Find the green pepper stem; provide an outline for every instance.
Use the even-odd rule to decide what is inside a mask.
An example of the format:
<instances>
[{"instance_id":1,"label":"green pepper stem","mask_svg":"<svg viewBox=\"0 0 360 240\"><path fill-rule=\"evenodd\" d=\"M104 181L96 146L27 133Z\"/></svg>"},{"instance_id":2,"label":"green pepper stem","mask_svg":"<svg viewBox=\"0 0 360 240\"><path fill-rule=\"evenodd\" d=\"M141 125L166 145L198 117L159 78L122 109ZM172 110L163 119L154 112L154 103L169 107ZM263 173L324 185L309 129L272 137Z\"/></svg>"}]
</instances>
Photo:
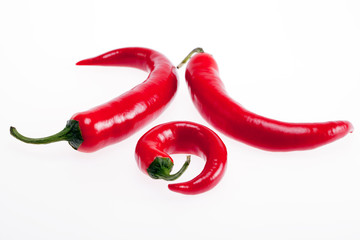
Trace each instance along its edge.
<instances>
[{"instance_id":1,"label":"green pepper stem","mask_svg":"<svg viewBox=\"0 0 360 240\"><path fill-rule=\"evenodd\" d=\"M204 50L203 49L199 47L200 48L196 48L191 51L183 60L177 67L177 69L178 69L184 65L189 60L193 54L198 53L204 53Z\"/></svg>"},{"instance_id":2,"label":"green pepper stem","mask_svg":"<svg viewBox=\"0 0 360 240\"><path fill-rule=\"evenodd\" d=\"M37 144L46 144L61 141L68 141L72 147L76 149L79 147L83 140L81 136L81 132L80 131L78 122L74 120L69 120L67 123L65 128L59 132L53 135L47 137L39 138L32 138L26 137L20 134L15 127L10 126L10 134L19 140L26 143Z\"/></svg>"},{"instance_id":3,"label":"green pepper stem","mask_svg":"<svg viewBox=\"0 0 360 240\"><path fill-rule=\"evenodd\" d=\"M26 137L20 134L15 127L10 127L10 134L19 140L26 143L37 144L46 144L59 141L66 140L67 140L67 134L69 133L70 129L66 127L61 131L60 132L50 136L41 138L32 138Z\"/></svg>"},{"instance_id":4,"label":"green pepper stem","mask_svg":"<svg viewBox=\"0 0 360 240\"><path fill-rule=\"evenodd\" d=\"M182 175L185 171L190 163L190 155L189 155L186 160L182 167L178 172L174 174L170 174L174 164L173 163L171 159L167 157L156 157L154 161L152 163L147 170L149 176L155 179L163 179L167 181L171 181L176 179Z\"/></svg>"},{"instance_id":5,"label":"green pepper stem","mask_svg":"<svg viewBox=\"0 0 360 240\"><path fill-rule=\"evenodd\" d=\"M181 176L185 171L189 165L190 164L191 156L189 155L188 154L187 159L181 168L177 173L168 175L158 176L167 181L171 181L175 180Z\"/></svg>"}]
</instances>

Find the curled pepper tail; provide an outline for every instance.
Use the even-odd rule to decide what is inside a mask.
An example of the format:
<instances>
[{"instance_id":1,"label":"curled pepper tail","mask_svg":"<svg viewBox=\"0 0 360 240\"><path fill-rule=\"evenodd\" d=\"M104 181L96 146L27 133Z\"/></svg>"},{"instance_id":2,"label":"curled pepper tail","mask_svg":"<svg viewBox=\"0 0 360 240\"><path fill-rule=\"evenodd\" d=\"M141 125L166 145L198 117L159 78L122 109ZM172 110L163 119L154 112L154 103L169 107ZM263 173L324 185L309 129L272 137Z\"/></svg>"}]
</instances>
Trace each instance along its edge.
<instances>
[{"instance_id":1,"label":"curled pepper tail","mask_svg":"<svg viewBox=\"0 0 360 240\"><path fill-rule=\"evenodd\" d=\"M215 187L219 182L222 178L225 172L226 166L226 153L217 159L215 159L206 162L203 170L198 176L191 180L186 182L181 183L169 184L168 186L169 190L179 193L189 195L194 195L203 193Z\"/></svg>"}]
</instances>

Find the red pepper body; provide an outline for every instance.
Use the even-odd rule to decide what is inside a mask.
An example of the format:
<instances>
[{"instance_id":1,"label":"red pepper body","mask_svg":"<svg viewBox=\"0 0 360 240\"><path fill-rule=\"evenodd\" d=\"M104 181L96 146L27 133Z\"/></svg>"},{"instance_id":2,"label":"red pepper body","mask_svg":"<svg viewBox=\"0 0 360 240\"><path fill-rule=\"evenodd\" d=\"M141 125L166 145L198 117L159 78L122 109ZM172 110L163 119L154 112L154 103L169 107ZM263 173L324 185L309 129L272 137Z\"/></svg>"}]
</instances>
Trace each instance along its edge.
<instances>
[{"instance_id":1,"label":"red pepper body","mask_svg":"<svg viewBox=\"0 0 360 240\"><path fill-rule=\"evenodd\" d=\"M169 189L173 191L185 194L198 194L207 191L215 186L219 182L223 175L226 167L227 157L227 151L225 146L221 139L213 131L206 127L196 123L185 121L171 122L159 125L151 129L141 137L137 144L135 152L135 156L138 166L144 173L149 174L149 168L156 158L167 158L173 161L169 154L184 153L189 153L201 157L206 161L205 166L201 173L196 177L188 182L172 184L168 185Z\"/></svg>"},{"instance_id":2,"label":"red pepper body","mask_svg":"<svg viewBox=\"0 0 360 240\"><path fill-rule=\"evenodd\" d=\"M218 67L212 56L206 53L198 53L192 57L187 65L186 72L186 78L192 99L196 107L203 117L218 130L227 135L235 139L250 145L264 150L273 151L288 151L312 149L336 140L344 136L353 130L351 123L347 121L337 121L317 123L291 123L283 122L267 118L253 113L247 110L229 97L219 76Z\"/></svg>"},{"instance_id":3,"label":"red pepper body","mask_svg":"<svg viewBox=\"0 0 360 240\"><path fill-rule=\"evenodd\" d=\"M84 141L80 146L78 150L86 152L91 152L106 146L122 140L135 132L146 124L153 120L163 111L174 95L177 89L177 76L176 69L165 56L153 50L142 48L124 48L108 52L97 57L78 62L77 65L93 65L134 67L151 73L146 80L129 91L107 103L84 112L75 114L71 119L78 121Z\"/></svg>"},{"instance_id":4,"label":"red pepper body","mask_svg":"<svg viewBox=\"0 0 360 240\"><path fill-rule=\"evenodd\" d=\"M86 111L73 115L66 125L65 129L54 135L43 138L31 138L25 137L18 133L14 127L10 127L11 134L20 140L28 143L41 144L49 143L63 140L67 140L73 148L83 152L92 152L111 144L121 141L135 132L158 116L163 111L175 94L177 89L177 73L176 69L166 57L160 53L150 49L142 48L123 48L111 51L96 57L80 61L76 65L91 65L112 66L131 67L150 72L146 80L129 91L117 97L109 102Z\"/></svg>"}]
</instances>

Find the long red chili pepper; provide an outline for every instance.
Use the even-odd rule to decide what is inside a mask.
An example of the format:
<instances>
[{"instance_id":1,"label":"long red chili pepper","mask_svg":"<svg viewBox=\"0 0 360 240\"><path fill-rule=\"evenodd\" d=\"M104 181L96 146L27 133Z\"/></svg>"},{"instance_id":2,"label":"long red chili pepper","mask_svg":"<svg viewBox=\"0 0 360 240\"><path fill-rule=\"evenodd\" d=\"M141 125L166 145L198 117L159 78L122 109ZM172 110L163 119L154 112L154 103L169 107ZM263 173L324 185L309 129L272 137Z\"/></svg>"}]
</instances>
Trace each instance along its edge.
<instances>
[{"instance_id":1,"label":"long red chili pepper","mask_svg":"<svg viewBox=\"0 0 360 240\"><path fill-rule=\"evenodd\" d=\"M137 144L135 152L135 158L140 169L151 177L157 179L173 180L180 176L185 170L189 164L189 158L178 172L172 175L170 173L174 164L172 159L169 154L183 153L188 154L193 154L202 158L206 161L204 169L198 176L191 180L183 183L169 184L168 188L173 191L185 194L198 194L210 190L219 182L223 175L226 167L227 157L227 151L225 145L215 132L204 126L196 123L185 121L177 121L161 124L151 129L140 138Z\"/></svg>"},{"instance_id":2,"label":"long red chili pepper","mask_svg":"<svg viewBox=\"0 0 360 240\"><path fill-rule=\"evenodd\" d=\"M178 67L184 64L189 59L189 63L187 64L185 77L188 85L193 102L203 117L218 130L233 138L255 147L270 151L288 151L312 149L336 140L344 136L353 130L351 123L347 121L336 121L317 123L291 123L283 122L263 117L247 110L229 97L219 76L218 67L215 61L211 55L203 52L202 48L197 48L190 53ZM192 53L199 53L192 57Z\"/></svg>"},{"instance_id":3,"label":"long red chili pepper","mask_svg":"<svg viewBox=\"0 0 360 240\"><path fill-rule=\"evenodd\" d=\"M150 49L142 48L121 48L101 55L78 62L77 65L93 65L134 67L149 72L148 78L142 83L132 89L109 102L84 112L78 113L72 116L63 130L55 135L43 138L31 138L25 137L18 133L14 127L9 128L11 133L15 138L27 143L42 144L65 140L76 150L84 152L92 152L104 147L122 140L129 136L158 116L162 112L173 97L177 89L177 74L176 69L166 57L160 53Z\"/></svg>"}]
</instances>

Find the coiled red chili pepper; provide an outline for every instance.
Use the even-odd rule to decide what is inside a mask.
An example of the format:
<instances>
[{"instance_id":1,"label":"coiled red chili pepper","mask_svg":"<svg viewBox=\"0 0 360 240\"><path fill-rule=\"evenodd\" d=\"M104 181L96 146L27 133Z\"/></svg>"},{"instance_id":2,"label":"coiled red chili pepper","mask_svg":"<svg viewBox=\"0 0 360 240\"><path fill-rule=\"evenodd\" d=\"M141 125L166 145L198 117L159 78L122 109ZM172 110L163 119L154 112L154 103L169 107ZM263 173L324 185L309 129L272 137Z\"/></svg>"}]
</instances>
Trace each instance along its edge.
<instances>
[{"instance_id":1,"label":"coiled red chili pepper","mask_svg":"<svg viewBox=\"0 0 360 240\"><path fill-rule=\"evenodd\" d=\"M176 173L172 175L170 173L174 164L172 158L168 155L177 153L194 154L206 160L205 167L199 175L190 181L182 183L169 184L168 188L173 191L185 194L197 194L202 193L211 189L219 182L223 175L226 167L227 157L227 151L225 145L215 132L204 126L196 123L185 121L177 121L161 124L151 129L140 138L137 144L135 152L135 158L140 169L151 177L157 179L173 180L180 176L186 169L190 161L189 157L181 169Z\"/></svg>"},{"instance_id":2,"label":"coiled red chili pepper","mask_svg":"<svg viewBox=\"0 0 360 240\"><path fill-rule=\"evenodd\" d=\"M15 138L27 143L42 144L65 140L75 149L84 152L92 152L104 147L122 140L129 136L158 116L165 108L173 97L177 89L177 74L176 69L166 57L160 53L150 49L142 48L121 48L101 55L78 62L77 65L93 65L134 67L149 72L149 74L146 80L129 91L121 95L109 102L84 112L78 113L72 116L63 130L55 135L43 138L27 138L18 133L14 127L9 128L11 133Z\"/></svg>"},{"instance_id":3,"label":"coiled red chili pepper","mask_svg":"<svg viewBox=\"0 0 360 240\"><path fill-rule=\"evenodd\" d=\"M197 48L190 53L178 67L178 68L190 59L189 63L187 64L185 77L188 85L193 102L198 110L205 119L217 129L225 134L233 138L255 147L270 151L288 151L312 149L336 140L344 136L353 130L352 124L347 121L336 121L317 123L291 123L283 122L263 117L247 110L229 97L219 76L218 67L215 61L211 55L203 52L202 48ZM192 57L190 56L195 52L199 53Z\"/></svg>"}]
</instances>

